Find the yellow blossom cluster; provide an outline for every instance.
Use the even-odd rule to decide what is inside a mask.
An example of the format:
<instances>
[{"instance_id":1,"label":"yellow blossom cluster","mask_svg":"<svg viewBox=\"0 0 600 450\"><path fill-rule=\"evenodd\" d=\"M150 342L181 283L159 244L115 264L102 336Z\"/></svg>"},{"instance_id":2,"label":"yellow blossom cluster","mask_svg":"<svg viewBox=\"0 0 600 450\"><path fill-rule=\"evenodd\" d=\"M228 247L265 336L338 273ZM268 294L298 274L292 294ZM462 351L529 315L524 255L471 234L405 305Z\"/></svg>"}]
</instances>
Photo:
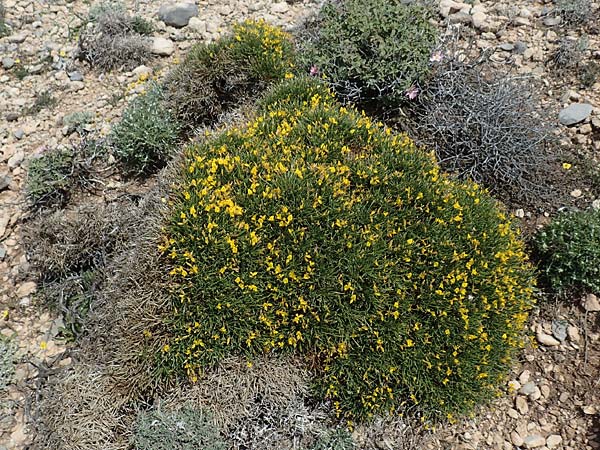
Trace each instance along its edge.
<instances>
[{"instance_id":1,"label":"yellow blossom cluster","mask_svg":"<svg viewBox=\"0 0 600 450\"><path fill-rule=\"evenodd\" d=\"M398 134L356 111L339 105L325 88L313 80L292 78L267 96L255 118L244 127L228 129L186 149L181 179L171 204L172 218L160 249L173 265L174 297L173 337L160 356L174 370L182 370L195 380L205 367L232 353L255 355L272 352L296 352L307 356L315 368L317 393L332 402L338 414L350 420L360 420L382 411L399 412L414 406L426 416L455 416L494 394L522 340L521 334L533 299L533 275L515 230L496 202L476 184L456 181L441 173L432 155L417 147L406 135Z\"/></svg>"}]
</instances>

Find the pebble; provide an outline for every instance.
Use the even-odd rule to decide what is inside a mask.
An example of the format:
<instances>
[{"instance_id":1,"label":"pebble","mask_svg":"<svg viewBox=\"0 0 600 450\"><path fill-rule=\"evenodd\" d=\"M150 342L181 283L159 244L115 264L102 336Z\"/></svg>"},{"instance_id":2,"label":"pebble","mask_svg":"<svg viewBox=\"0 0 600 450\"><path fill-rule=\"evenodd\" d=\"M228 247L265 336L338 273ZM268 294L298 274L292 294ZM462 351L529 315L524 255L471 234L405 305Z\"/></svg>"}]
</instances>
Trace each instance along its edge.
<instances>
[{"instance_id":1,"label":"pebble","mask_svg":"<svg viewBox=\"0 0 600 450\"><path fill-rule=\"evenodd\" d=\"M562 442L562 438L560 435L554 434L552 435L551 435L546 438L546 442L545 444L548 449L553 449L558 447Z\"/></svg>"},{"instance_id":2,"label":"pebble","mask_svg":"<svg viewBox=\"0 0 600 450\"><path fill-rule=\"evenodd\" d=\"M575 343L579 343L581 339L578 328L574 326L568 326L567 329L567 333L570 341Z\"/></svg>"},{"instance_id":3,"label":"pebble","mask_svg":"<svg viewBox=\"0 0 600 450\"><path fill-rule=\"evenodd\" d=\"M529 380L531 376L531 372L529 370L525 369L526 370L523 370L519 376L519 381L521 385L522 385L526 384Z\"/></svg>"},{"instance_id":4,"label":"pebble","mask_svg":"<svg viewBox=\"0 0 600 450\"><path fill-rule=\"evenodd\" d=\"M510 434L512 444L517 447L519 447L523 446L524 441L523 439L517 431L512 431Z\"/></svg>"},{"instance_id":5,"label":"pebble","mask_svg":"<svg viewBox=\"0 0 600 450\"><path fill-rule=\"evenodd\" d=\"M539 343L545 346L553 347L554 346L558 346L560 345L560 341L542 331L539 327L536 333L536 338L538 342Z\"/></svg>"},{"instance_id":6,"label":"pebble","mask_svg":"<svg viewBox=\"0 0 600 450\"><path fill-rule=\"evenodd\" d=\"M18 298L22 298L27 297L34 293L35 292L37 288L37 284L34 282L31 281L21 284L17 290L16 294Z\"/></svg>"},{"instance_id":7,"label":"pebble","mask_svg":"<svg viewBox=\"0 0 600 450\"><path fill-rule=\"evenodd\" d=\"M529 410L528 404L526 398L522 396L517 396L515 400L515 405L518 412L523 415L527 414Z\"/></svg>"},{"instance_id":8,"label":"pebble","mask_svg":"<svg viewBox=\"0 0 600 450\"><path fill-rule=\"evenodd\" d=\"M569 193L571 194L570 195L575 198L578 198L582 196L583 194L581 190L579 189L575 189Z\"/></svg>"},{"instance_id":9,"label":"pebble","mask_svg":"<svg viewBox=\"0 0 600 450\"><path fill-rule=\"evenodd\" d=\"M591 104L587 103L574 103L563 109L559 113L559 121L562 125L569 126L574 125L583 121L589 117L592 112L593 108Z\"/></svg>"},{"instance_id":10,"label":"pebble","mask_svg":"<svg viewBox=\"0 0 600 450\"><path fill-rule=\"evenodd\" d=\"M8 168L14 169L20 165L24 159L24 152L21 150L19 150L13 154L8 160L7 164Z\"/></svg>"},{"instance_id":11,"label":"pebble","mask_svg":"<svg viewBox=\"0 0 600 450\"><path fill-rule=\"evenodd\" d=\"M169 56L173 54L175 49L174 43L170 39L161 37L155 37L153 40L151 52L159 56Z\"/></svg>"},{"instance_id":12,"label":"pebble","mask_svg":"<svg viewBox=\"0 0 600 450\"><path fill-rule=\"evenodd\" d=\"M600 209L600 199L597 199L592 202L592 208L597 210Z\"/></svg>"},{"instance_id":13,"label":"pebble","mask_svg":"<svg viewBox=\"0 0 600 450\"><path fill-rule=\"evenodd\" d=\"M523 440L523 446L528 449L533 448L541 447L545 445L546 441L544 437L538 434L534 434L536 435L530 435L526 436Z\"/></svg>"},{"instance_id":14,"label":"pebble","mask_svg":"<svg viewBox=\"0 0 600 450\"><path fill-rule=\"evenodd\" d=\"M189 19L188 28L196 32L201 34L206 33L207 29L206 24L206 22L197 17L193 17Z\"/></svg>"},{"instance_id":15,"label":"pebble","mask_svg":"<svg viewBox=\"0 0 600 450\"><path fill-rule=\"evenodd\" d=\"M562 17L558 16L554 17L547 17L543 20L543 24L546 26L551 27L559 25L562 21Z\"/></svg>"},{"instance_id":16,"label":"pebble","mask_svg":"<svg viewBox=\"0 0 600 450\"><path fill-rule=\"evenodd\" d=\"M596 312L600 311L600 303L598 300L597 296L593 294L587 294L584 299L584 309L589 312Z\"/></svg>"},{"instance_id":17,"label":"pebble","mask_svg":"<svg viewBox=\"0 0 600 450\"><path fill-rule=\"evenodd\" d=\"M12 68L15 64L15 60L12 58L8 57L4 57L3 59L2 57L2 67L7 70Z\"/></svg>"},{"instance_id":18,"label":"pebble","mask_svg":"<svg viewBox=\"0 0 600 450\"><path fill-rule=\"evenodd\" d=\"M83 75L78 71L73 71L68 73L68 76L71 81L83 81Z\"/></svg>"},{"instance_id":19,"label":"pebble","mask_svg":"<svg viewBox=\"0 0 600 450\"><path fill-rule=\"evenodd\" d=\"M561 342L564 342L567 338L567 334L568 322L567 322L563 320L554 320L552 323L552 335Z\"/></svg>"},{"instance_id":20,"label":"pebble","mask_svg":"<svg viewBox=\"0 0 600 450\"><path fill-rule=\"evenodd\" d=\"M523 394L528 396L535 392L536 388L536 386L534 382L533 381L529 381L519 389L519 393Z\"/></svg>"},{"instance_id":21,"label":"pebble","mask_svg":"<svg viewBox=\"0 0 600 450\"><path fill-rule=\"evenodd\" d=\"M509 52L514 50L515 46L511 43L503 43L498 46L501 50Z\"/></svg>"}]
</instances>

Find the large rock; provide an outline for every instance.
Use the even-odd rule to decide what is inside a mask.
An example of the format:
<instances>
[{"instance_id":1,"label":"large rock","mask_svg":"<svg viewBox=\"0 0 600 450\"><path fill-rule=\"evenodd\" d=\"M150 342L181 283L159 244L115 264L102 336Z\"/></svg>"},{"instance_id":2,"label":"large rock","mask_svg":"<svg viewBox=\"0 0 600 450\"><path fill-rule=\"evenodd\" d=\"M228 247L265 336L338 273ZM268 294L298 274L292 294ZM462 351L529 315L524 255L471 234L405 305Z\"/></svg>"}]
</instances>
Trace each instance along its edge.
<instances>
[{"instance_id":1,"label":"large rock","mask_svg":"<svg viewBox=\"0 0 600 450\"><path fill-rule=\"evenodd\" d=\"M173 41L169 39L161 37L154 37L152 45L152 50L151 48L152 53L161 56L168 56L172 55L175 49Z\"/></svg>"},{"instance_id":2,"label":"large rock","mask_svg":"<svg viewBox=\"0 0 600 450\"><path fill-rule=\"evenodd\" d=\"M582 103L574 103L565 108L560 111L559 116L559 120L562 125L568 126L576 124L581 122L588 118L591 113L593 109L592 104Z\"/></svg>"},{"instance_id":3,"label":"large rock","mask_svg":"<svg viewBox=\"0 0 600 450\"><path fill-rule=\"evenodd\" d=\"M198 15L198 6L192 3L177 3L173 4L165 4L160 7L158 14L159 19L167 25L179 28L187 26L191 18Z\"/></svg>"}]
</instances>

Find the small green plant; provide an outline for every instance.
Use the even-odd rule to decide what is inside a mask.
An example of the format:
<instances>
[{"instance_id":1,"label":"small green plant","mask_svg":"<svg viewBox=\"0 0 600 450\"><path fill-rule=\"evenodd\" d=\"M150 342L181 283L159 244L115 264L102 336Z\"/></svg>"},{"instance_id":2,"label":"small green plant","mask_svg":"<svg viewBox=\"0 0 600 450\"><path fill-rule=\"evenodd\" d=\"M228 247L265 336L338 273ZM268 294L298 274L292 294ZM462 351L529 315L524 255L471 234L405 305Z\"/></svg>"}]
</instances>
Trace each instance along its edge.
<instances>
[{"instance_id":1,"label":"small green plant","mask_svg":"<svg viewBox=\"0 0 600 450\"><path fill-rule=\"evenodd\" d=\"M189 52L183 62L170 73L165 82L166 97L168 104L182 124L189 128L213 123L222 115L247 100L254 98L268 86L289 76L294 63L294 55L291 36L279 29L262 22L247 21L234 26L232 35L210 44L196 44Z\"/></svg>"},{"instance_id":2,"label":"small green plant","mask_svg":"<svg viewBox=\"0 0 600 450\"><path fill-rule=\"evenodd\" d=\"M180 180L173 189L170 221L160 249L169 262L174 285L173 316L167 320L173 336L157 352L160 373L185 372L192 380L228 354L242 354L249 358L265 353L293 353L309 357L316 374L315 394L330 401L338 414L349 420L365 420L375 414L413 407L426 417L455 416L494 394L522 341L521 334L532 302L533 275L515 228L493 199L471 181L457 182L442 174L432 155L418 149L406 135L398 135L360 113L337 104L329 91L317 82L302 78L278 86L247 126L230 129L186 149Z\"/></svg>"},{"instance_id":3,"label":"small green plant","mask_svg":"<svg viewBox=\"0 0 600 450\"><path fill-rule=\"evenodd\" d=\"M15 369L15 355L17 350L17 346L14 339L8 337L0 334L0 394L2 394L12 381Z\"/></svg>"},{"instance_id":4,"label":"small green plant","mask_svg":"<svg viewBox=\"0 0 600 450\"><path fill-rule=\"evenodd\" d=\"M80 145L67 148L61 148L51 149L31 159L29 163L25 190L31 208L36 209L47 207L63 206L69 199L73 190L77 187L90 187L94 185L95 181L93 174L95 165L102 155L103 149L102 144L92 141L84 141Z\"/></svg>"},{"instance_id":5,"label":"small green plant","mask_svg":"<svg viewBox=\"0 0 600 450\"><path fill-rule=\"evenodd\" d=\"M17 79L22 80L29 75L29 72L25 65L19 63L19 64L14 65L16 66L11 70Z\"/></svg>"},{"instance_id":6,"label":"small green plant","mask_svg":"<svg viewBox=\"0 0 600 450\"><path fill-rule=\"evenodd\" d=\"M136 450L226 450L228 447L220 437L219 431L205 412L189 407L185 407L180 410L167 412L159 411L142 412L138 417L133 438L133 445Z\"/></svg>"},{"instance_id":7,"label":"small green plant","mask_svg":"<svg viewBox=\"0 0 600 450\"><path fill-rule=\"evenodd\" d=\"M596 263L600 257L600 210L586 210L562 213L551 223L542 229L535 237L534 242L539 262L539 270L551 289L561 295L588 293L600 294L600 266Z\"/></svg>"},{"instance_id":8,"label":"small green plant","mask_svg":"<svg viewBox=\"0 0 600 450\"><path fill-rule=\"evenodd\" d=\"M553 65L556 69L570 69L579 66L584 57L584 52L589 48L589 40L586 35L578 39L572 39L565 37L560 40L557 48L552 56L551 61Z\"/></svg>"},{"instance_id":9,"label":"small green plant","mask_svg":"<svg viewBox=\"0 0 600 450\"><path fill-rule=\"evenodd\" d=\"M560 15L567 24L574 25L579 25L587 23L592 16L593 12L592 4L591 0L554 0L555 10L555 14Z\"/></svg>"},{"instance_id":10,"label":"small green plant","mask_svg":"<svg viewBox=\"0 0 600 450\"><path fill-rule=\"evenodd\" d=\"M579 70L578 77L581 84L584 88L589 89L597 82L600 77L600 65L594 61L590 61L581 65Z\"/></svg>"},{"instance_id":11,"label":"small green plant","mask_svg":"<svg viewBox=\"0 0 600 450\"><path fill-rule=\"evenodd\" d=\"M429 23L430 11L420 6L407 4L393 0L345 0L326 2L314 23L308 25L303 41L300 45L299 58L305 70L324 76L339 96L346 100L362 104L375 100L384 104L397 104L406 98L424 79L429 69L429 60L437 40L436 28Z\"/></svg>"},{"instance_id":12,"label":"small green plant","mask_svg":"<svg viewBox=\"0 0 600 450\"><path fill-rule=\"evenodd\" d=\"M26 114L33 115L37 114L45 109L51 109L55 107L58 101L51 95L53 94L49 91L43 91L36 96L34 103L31 107L27 108L25 112Z\"/></svg>"},{"instance_id":13,"label":"small green plant","mask_svg":"<svg viewBox=\"0 0 600 450\"><path fill-rule=\"evenodd\" d=\"M64 116L63 121L64 126L68 127L68 132L69 134L75 131L82 135L86 131L85 127L93 120L94 114L88 111L78 111Z\"/></svg>"},{"instance_id":14,"label":"small green plant","mask_svg":"<svg viewBox=\"0 0 600 450\"><path fill-rule=\"evenodd\" d=\"M6 10L4 6L3 1L0 0L0 37L7 35L11 32L5 22L6 12Z\"/></svg>"},{"instance_id":15,"label":"small green plant","mask_svg":"<svg viewBox=\"0 0 600 450\"><path fill-rule=\"evenodd\" d=\"M337 429L321 436L318 440L309 450L351 450L355 448L352 436L346 429Z\"/></svg>"},{"instance_id":16,"label":"small green plant","mask_svg":"<svg viewBox=\"0 0 600 450\"><path fill-rule=\"evenodd\" d=\"M176 148L180 126L166 107L162 90L158 85L152 84L146 92L135 99L126 109L121 120L112 130L109 138L112 146L114 155L122 162L128 171L139 174L152 172L165 166Z\"/></svg>"}]
</instances>

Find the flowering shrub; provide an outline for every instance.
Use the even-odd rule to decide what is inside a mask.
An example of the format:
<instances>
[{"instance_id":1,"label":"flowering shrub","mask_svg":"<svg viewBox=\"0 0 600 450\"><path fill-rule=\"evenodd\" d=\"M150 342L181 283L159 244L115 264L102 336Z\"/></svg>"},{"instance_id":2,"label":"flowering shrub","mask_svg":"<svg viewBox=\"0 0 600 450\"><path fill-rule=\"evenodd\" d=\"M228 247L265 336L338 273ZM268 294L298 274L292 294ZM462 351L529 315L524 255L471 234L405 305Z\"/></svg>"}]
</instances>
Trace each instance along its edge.
<instances>
[{"instance_id":1,"label":"flowering shrub","mask_svg":"<svg viewBox=\"0 0 600 450\"><path fill-rule=\"evenodd\" d=\"M539 267L545 279L553 290L560 294L588 292L600 294L600 268L597 263L600 257L600 211L594 210L565 213L561 215L537 234L534 241L539 260Z\"/></svg>"},{"instance_id":2,"label":"flowering shrub","mask_svg":"<svg viewBox=\"0 0 600 450\"><path fill-rule=\"evenodd\" d=\"M295 352L305 355L315 369L317 394L331 401L338 414L350 420L366 418L377 412L400 410L416 404L425 416L453 416L491 394L511 363L532 299L532 273L511 222L486 193L473 183L454 181L440 173L433 156L415 147L407 136L396 134L365 116L337 104L328 89L302 78L286 83L263 100L258 116L245 127L230 129L186 150L182 178L171 201L172 216L161 251L173 264L172 276L175 284L172 324L173 338L159 350L163 371L184 371L195 381L205 367L234 352L251 356L271 352Z\"/></svg>"},{"instance_id":3,"label":"flowering shrub","mask_svg":"<svg viewBox=\"0 0 600 450\"><path fill-rule=\"evenodd\" d=\"M364 103L373 100L395 104L409 96L416 95L416 86L428 72L429 60L437 39L435 27L429 23L429 11L421 6L404 4L395 0L346 0L326 2L315 21L308 25L300 44L299 58L303 66L313 74L319 73L325 76L338 95L353 102Z\"/></svg>"},{"instance_id":4,"label":"flowering shrub","mask_svg":"<svg viewBox=\"0 0 600 450\"><path fill-rule=\"evenodd\" d=\"M271 83L283 79L293 66L294 56L291 37L280 29L261 22L247 21L234 26L232 35L210 44L197 44L190 50L182 64L171 71L165 82L168 103L180 121L190 127L212 123L222 114L255 96Z\"/></svg>"}]
</instances>

